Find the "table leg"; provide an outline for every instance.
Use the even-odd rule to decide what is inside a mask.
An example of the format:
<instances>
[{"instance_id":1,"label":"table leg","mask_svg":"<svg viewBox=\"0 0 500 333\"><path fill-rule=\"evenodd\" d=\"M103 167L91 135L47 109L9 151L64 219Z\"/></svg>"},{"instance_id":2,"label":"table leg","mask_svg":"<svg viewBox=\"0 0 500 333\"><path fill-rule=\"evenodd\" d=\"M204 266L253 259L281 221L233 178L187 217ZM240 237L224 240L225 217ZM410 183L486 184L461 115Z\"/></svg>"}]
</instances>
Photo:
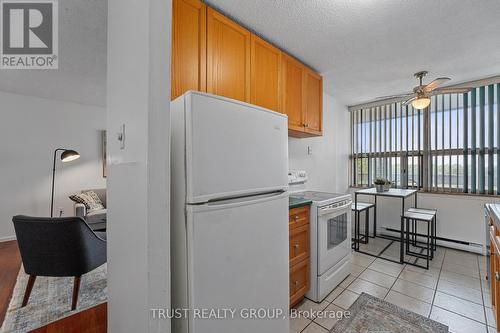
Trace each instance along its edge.
<instances>
[{"instance_id":1,"label":"table leg","mask_svg":"<svg viewBox=\"0 0 500 333\"><path fill-rule=\"evenodd\" d=\"M377 198L376 194L374 200L373 221L374 225L373 234L373 238L377 237L376 236L377 224Z\"/></svg>"},{"instance_id":2,"label":"table leg","mask_svg":"<svg viewBox=\"0 0 500 333\"><path fill-rule=\"evenodd\" d=\"M359 250L359 237L358 239L359 233L359 229L357 228L358 224L358 217L357 210L358 206L357 205L358 199L358 195L359 194L355 193L355 209L356 213L354 214L355 216L355 241L354 239L355 245L355 249L358 250Z\"/></svg>"},{"instance_id":3,"label":"table leg","mask_svg":"<svg viewBox=\"0 0 500 333\"><path fill-rule=\"evenodd\" d=\"M417 193L419 192L415 192L414 197L414 207L417 208L418 207L417 204Z\"/></svg>"}]
</instances>

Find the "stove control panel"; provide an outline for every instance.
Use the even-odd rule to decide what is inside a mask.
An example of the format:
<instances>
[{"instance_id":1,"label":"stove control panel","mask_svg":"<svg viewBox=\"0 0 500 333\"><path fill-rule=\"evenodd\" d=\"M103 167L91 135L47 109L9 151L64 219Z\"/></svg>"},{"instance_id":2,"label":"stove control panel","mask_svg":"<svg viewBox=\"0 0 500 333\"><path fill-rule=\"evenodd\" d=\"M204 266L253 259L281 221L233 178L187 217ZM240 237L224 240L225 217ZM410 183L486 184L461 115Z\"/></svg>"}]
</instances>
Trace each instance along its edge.
<instances>
[{"instance_id":1,"label":"stove control panel","mask_svg":"<svg viewBox=\"0 0 500 333\"><path fill-rule=\"evenodd\" d=\"M302 170L290 170L288 174L288 181L289 185L300 184L304 184L306 181L307 183L307 175L306 171Z\"/></svg>"}]
</instances>

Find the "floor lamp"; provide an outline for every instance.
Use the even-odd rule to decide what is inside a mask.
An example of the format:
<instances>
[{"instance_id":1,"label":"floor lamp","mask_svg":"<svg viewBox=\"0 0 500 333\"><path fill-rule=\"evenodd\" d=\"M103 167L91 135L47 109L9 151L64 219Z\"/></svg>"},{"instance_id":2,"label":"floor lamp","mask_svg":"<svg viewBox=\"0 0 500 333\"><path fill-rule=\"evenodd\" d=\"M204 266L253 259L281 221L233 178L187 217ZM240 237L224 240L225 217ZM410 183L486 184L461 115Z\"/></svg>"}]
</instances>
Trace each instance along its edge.
<instances>
[{"instance_id":1,"label":"floor lamp","mask_svg":"<svg viewBox=\"0 0 500 333\"><path fill-rule=\"evenodd\" d=\"M55 176L56 166L56 159L57 153L58 151L62 151L60 158L63 163L72 161L77 159L81 156L80 155L79 153L73 150L67 149L63 149L59 148L54 151L53 160L52 184L51 197L51 203L50 216L53 217L54 195Z\"/></svg>"}]
</instances>

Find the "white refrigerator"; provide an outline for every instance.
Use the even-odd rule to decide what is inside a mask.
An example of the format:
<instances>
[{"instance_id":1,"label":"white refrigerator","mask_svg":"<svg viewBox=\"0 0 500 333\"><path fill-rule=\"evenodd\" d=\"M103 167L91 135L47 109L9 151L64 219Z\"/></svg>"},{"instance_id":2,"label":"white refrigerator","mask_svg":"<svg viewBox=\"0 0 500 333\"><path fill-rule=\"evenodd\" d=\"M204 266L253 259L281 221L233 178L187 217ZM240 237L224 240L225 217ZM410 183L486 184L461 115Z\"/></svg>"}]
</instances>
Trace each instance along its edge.
<instances>
[{"instance_id":1,"label":"white refrigerator","mask_svg":"<svg viewBox=\"0 0 500 333\"><path fill-rule=\"evenodd\" d=\"M172 320L172 333L288 333L289 327L287 316L289 302L288 197L288 155L287 116L246 103L199 92L187 92L171 103L172 151L171 198L171 237L172 309L178 311ZM189 309L189 314L185 316L185 309Z\"/></svg>"}]
</instances>

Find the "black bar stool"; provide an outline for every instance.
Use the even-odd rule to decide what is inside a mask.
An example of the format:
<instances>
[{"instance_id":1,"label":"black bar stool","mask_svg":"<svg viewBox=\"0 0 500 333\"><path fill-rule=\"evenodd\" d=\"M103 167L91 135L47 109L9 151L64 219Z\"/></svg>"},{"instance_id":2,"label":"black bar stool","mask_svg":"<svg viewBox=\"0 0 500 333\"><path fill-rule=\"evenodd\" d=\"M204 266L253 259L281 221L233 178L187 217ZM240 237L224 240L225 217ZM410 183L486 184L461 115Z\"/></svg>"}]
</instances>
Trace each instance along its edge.
<instances>
[{"instance_id":1,"label":"black bar stool","mask_svg":"<svg viewBox=\"0 0 500 333\"><path fill-rule=\"evenodd\" d=\"M426 266L419 265L415 263L407 262L406 263L411 265L427 269L429 268L429 260L431 260L433 255L433 247L431 243L432 234L431 233L431 227L433 223L434 216L430 214L419 213L415 212L410 212L408 209L401 217L401 226L405 229L401 231L406 233L406 237L405 238L406 254L419 258L426 259ZM410 222L415 224L415 230L419 222L427 223L427 234L425 235L427 239L426 247L417 246L425 250L424 254L416 252L410 250L410 245L413 241L410 234Z\"/></svg>"},{"instance_id":2,"label":"black bar stool","mask_svg":"<svg viewBox=\"0 0 500 333\"><path fill-rule=\"evenodd\" d=\"M436 241L437 235L437 211L436 209L424 208L409 208L408 211L411 212L426 214L433 215L433 222L431 226L431 241L433 253L435 251L437 250L437 239ZM416 225L412 226L414 230L414 237L413 242L414 242L413 246L418 246L416 240L417 231L416 229ZM433 258L433 254L432 252L432 256L431 259Z\"/></svg>"},{"instance_id":3,"label":"black bar stool","mask_svg":"<svg viewBox=\"0 0 500 333\"><path fill-rule=\"evenodd\" d=\"M371 203L367 203L357 202L357 208L353 202L351 209L357 216L357 225L355 225L355 241L357 245L360 242L364 244L368 244L368 240L375 237L375 229L374 232L374 236L369 236L369 209L375 207L375 204ZM360 214L365 211L365 233L361 234L359 225L360 221Z\"/></svg>"}]
</instances>

